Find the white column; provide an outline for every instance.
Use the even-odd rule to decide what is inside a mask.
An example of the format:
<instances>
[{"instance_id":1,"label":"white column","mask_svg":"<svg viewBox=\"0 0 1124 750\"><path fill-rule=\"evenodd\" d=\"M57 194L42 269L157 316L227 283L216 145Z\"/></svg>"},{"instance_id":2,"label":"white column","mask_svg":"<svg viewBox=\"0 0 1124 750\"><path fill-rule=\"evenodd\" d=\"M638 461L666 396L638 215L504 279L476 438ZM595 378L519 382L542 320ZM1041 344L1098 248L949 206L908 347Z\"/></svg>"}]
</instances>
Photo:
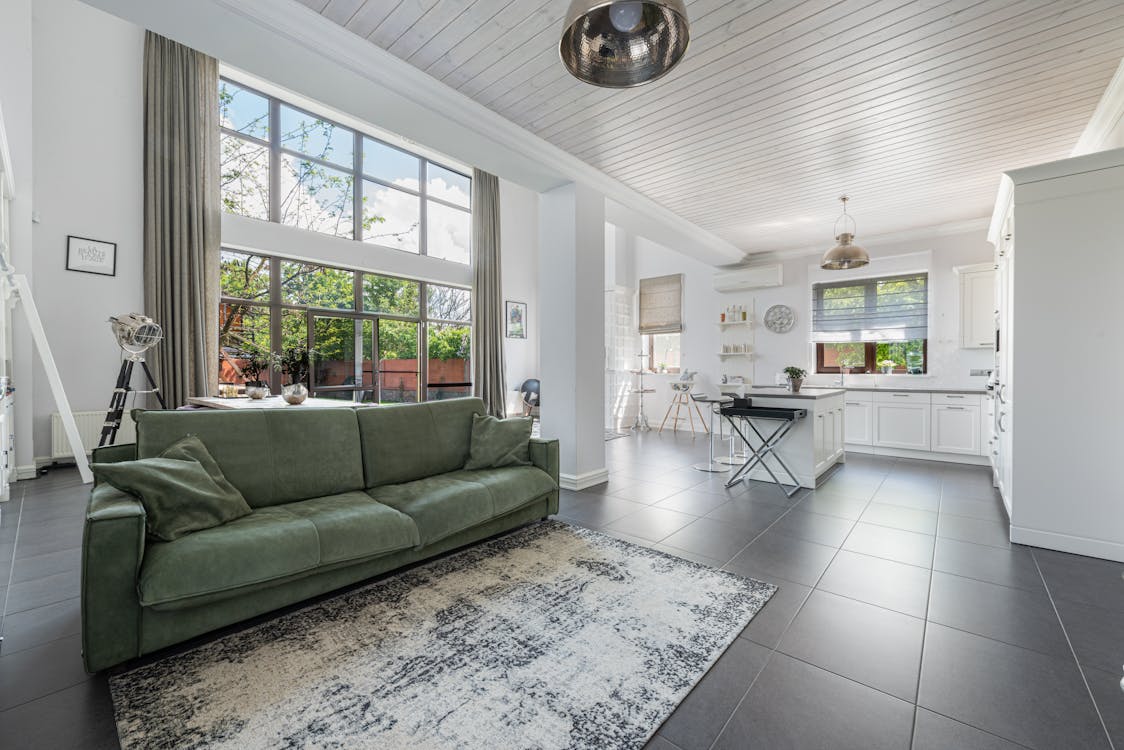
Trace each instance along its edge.
<instances>
[{"instance_id":1,"label":"white column","mask_svg":"<svg viewBox=\"0 0 1124 750\"><path fill-rule=\"evenodd\" d=\"M604 430L604 343L605 217L603 196L582 184L570 183L540 194L539 227L540 236L539 293L541 347L540 354L542 405L542 436L560 440L561 487L579 490L606 481Z\"/></svg>"}]
</instances>

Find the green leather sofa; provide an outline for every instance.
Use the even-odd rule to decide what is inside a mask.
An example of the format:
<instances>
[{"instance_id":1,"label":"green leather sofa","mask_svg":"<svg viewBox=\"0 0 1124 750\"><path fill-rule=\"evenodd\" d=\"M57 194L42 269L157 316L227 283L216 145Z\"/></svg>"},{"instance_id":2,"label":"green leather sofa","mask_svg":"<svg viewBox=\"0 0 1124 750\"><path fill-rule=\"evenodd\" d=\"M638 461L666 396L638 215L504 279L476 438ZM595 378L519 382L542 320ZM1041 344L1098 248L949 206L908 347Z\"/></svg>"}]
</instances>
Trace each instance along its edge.
<instances>
[{"instance_id":1,"label":"green leather sofa","mask_svg":"<svg viewBox=\"0 0 1124 750\"><path fill-rule=\"evenodd\" d=\"M185 435L197 435L213 454L228 480L240 490L254 511L248 516L168 542L146 540L144 510L139 500L104 483L94 487L88 505L84 532L81 607L85 669L95 672L231 624L375 576L543 518L558 511L558 441L531 440L532 466L466 471L473 415L485 413L480 399L468 398L418 404L342 409L135 411L137 443L96 450L95 461L117 461L153 457Z\"/></svg>"}]
</instances>

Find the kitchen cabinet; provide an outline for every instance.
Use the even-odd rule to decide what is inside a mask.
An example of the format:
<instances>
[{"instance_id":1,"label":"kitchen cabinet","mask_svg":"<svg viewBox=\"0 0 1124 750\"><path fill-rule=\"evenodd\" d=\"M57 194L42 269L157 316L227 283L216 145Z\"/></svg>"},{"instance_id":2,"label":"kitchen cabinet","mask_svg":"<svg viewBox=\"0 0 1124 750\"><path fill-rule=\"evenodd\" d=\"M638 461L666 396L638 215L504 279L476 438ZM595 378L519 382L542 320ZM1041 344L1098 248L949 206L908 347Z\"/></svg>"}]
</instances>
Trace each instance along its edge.
<instances>
[{"instance_id":1,"label":"kitchen cabinet","mask_svg":"<svg viewBox=\"0 0 1124 750\"><path fill-rule=\"evenodd\" d=\"M873 399L869 398L870 394L862 394L848 393L845 402L845 443L849 444L869 446L873 445ZM864 400L862 396L868 396Z\"/></svg>"},{"instance_id":2,"label":"kitchen cabinet","mask_svg":"<svg viewBox=\"0 0 1124 750\"><path fill-rule=\"evenodd\" d=\"M817 474L837 461L844 453L843 433L845 420L844 408L840 405L832 404L827 409L818 410L815 415L814 439L815 447L815 464Z\"/></svg>"},{"instance_id":3,"label":"kitchen cabinet","mask_svg":"<svg viewBox=\"0 0 1124 750\"><path fill-rule=\"evenodd\" d=\"M1045 365L1058 357L1059 346L1076 358L1093 359L1095 372L1115 374L1124 369L1124 349L1114 344L1121 326L1118 304L1124 261L1121 243L1124 230L1124 149L1098 151L1005 173L988 237L996 249L999 347L995 375L996 479L1010 516L1010 541L1124 563L1124 535L1119 472L1124 391L1112 384L1083 390L1083 398L1075 398L1059 383L1056 370Z\"/></svg>"},{"instance_id":4,"label":"kitchen cabinet","mask_svg":"<svg viewBox=\"0 0 1124 750\"><path fill-rule=\"evenodd\" d=\"M943 403L933 405L931 412L931 450L937 452L979 455L981 448L980 440L981 432L981 410L979 405L956 405Z\"/></svg>"},{"instance_id":5,"label":"kitchen cabinet","mask_svg":"<svg viewBox=\"0 0 1124 750\"><path fill-rule=\"evenodd\" d=\"M995 267L993 263L961 266L954 269L960 278L960 348L994 348L995 319Z\"/></svg>"},{"instance_id":6,"label":"kitchen cabinet","mask_svg":"<svg viewBox=\"0 0 1124 750\"><path fill-rule=\"evenodd\" d=\"M873 412L873 446L928 451L931 445L930 414L931 405L929 393L899 392L874 393Z\"/></svg>"}]
</instances>

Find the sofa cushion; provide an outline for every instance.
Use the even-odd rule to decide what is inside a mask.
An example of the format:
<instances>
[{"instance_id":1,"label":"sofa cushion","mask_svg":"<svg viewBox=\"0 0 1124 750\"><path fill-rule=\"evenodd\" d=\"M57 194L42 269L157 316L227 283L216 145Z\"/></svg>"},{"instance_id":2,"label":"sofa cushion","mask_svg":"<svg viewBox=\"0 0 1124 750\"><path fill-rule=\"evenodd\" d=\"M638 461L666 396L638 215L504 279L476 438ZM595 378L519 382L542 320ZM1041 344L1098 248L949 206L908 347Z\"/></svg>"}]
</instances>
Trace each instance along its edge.
<instances>
[{"instance_id":1,"label":"sofa cushion","mask_svg":"<svg viewBox=\"0 0 1124 750\"><path fill-rule=\"evenodd\" d=\"M158 455L169 446L187 435L196 435L214 457L223 473L242 494L251 507L262 507L363 489L363 463L356 409L302 409L294 408L261 410L135 411L138 458L150 458Z\"/></svg>"},{"instance_id":2,"label":"sofa cushion","mask_svg":"<svg viewBox=\"0 0 1124 750\"><path fill-rule=\"evenodd\" d=\"M515 417L502 420L490 415L474 415L470 443L470 454L464 465L465 469L474 470L512 466L530 466L529 445L533 424L532 417Z\"/></svg>"},{"instance_id":3,"label":"sofa cushion","mask_svg":"<svg viewBox=\"0 0 1124 750\"><path fill-rule=\"evenodd\" d=\"M154 458L90 465L96 479L139 498L145 510L146 531L152 537L165 541L172 541L188 533L214 527L249 514L252 510L241 494L225 477L201 441L194 437L186 437L173 444L158 457Z\"/></svg>"},{"instance_id":4,"label":"sofa cushion","mask_svg":"<svg viewBox=\"0 0 1124 750\"><path fill-rule=\"evenodd\" d=\"M516 466L496 469L464 470L446 475L450 478L482 485L487 488L492 497L494 515L499 516L505 514L558 489L553 479L545 472L535 466Z\"/></svg>"},{"instance_id":5,"label":"sofa cushion","mask_svg":"<svg viewBox=\"0 0 1124 750\"><path fill-rule=\"evenodd\" d=\"M461 481L444 476L436 476L405 483L377 487L366 491L374 499L409 516L416 525L419 536L419 546L424 546L491 519L494 515L492 496L486 487L480 483Z\"/></svg>"},{"instance_id":6,"label":"sofa cushion","mask_svg":"<svg viewBox=\"0 0 1124 750\"><path fill-rule=\"evenodd\" d=\"M217 527L192 533L170 542L155 542L146 546L138 584L141 605L162 608L190 607L192 598L222 592L236 593L239 589L310 570L319 564L319 543L315 524L280 507L257 509L251 514Z\"/></svg>"},{"instance_id":7,"label":"sofa cushion","mask_svg":"<svg viewBox=\"0 0 1124 750\"><path fill-rule=\"evenodd\" d=\"M413 521L401 512L376 501L364 492L351 492L290 503L283 506L285 510L310 521L315 525L319 539L320 561L322 565L370 557L415 547L419 542L418 531Z\"/></svg>"},{"instance_id":8,"label":"sofa cushion","mask_svg":"<svg viewBox=\"0 0 1124 750\"><path fill-rule=\"evenodd\" d=\"M357 410L358 422L362 443L363 468L367 487L404 483L460 469L468 458L473 415L484 413L483 402L477 398L465 398L416 404L391 405Z\"/></svg>"}]
</instances>

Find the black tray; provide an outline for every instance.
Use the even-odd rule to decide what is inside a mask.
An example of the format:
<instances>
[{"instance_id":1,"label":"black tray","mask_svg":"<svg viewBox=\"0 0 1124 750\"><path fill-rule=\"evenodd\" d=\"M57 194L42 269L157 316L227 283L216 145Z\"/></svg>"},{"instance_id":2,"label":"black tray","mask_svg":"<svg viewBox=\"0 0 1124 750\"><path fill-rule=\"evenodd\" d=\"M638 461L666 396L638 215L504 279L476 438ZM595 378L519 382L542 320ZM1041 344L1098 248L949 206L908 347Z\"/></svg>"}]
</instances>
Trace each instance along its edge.
<instances>
[{"instance_id":1,"label":"black tray","mask_svg":"<svg viewBox=\"0 0 1124 750\"><path fill-rule=\"evenodd\" d=\"M719 411L723 416L780 420L791 421L807 417L807 409L768 407L751 407L746 408L732 407L724 407Z\"/></svg>"}]
</instances>

